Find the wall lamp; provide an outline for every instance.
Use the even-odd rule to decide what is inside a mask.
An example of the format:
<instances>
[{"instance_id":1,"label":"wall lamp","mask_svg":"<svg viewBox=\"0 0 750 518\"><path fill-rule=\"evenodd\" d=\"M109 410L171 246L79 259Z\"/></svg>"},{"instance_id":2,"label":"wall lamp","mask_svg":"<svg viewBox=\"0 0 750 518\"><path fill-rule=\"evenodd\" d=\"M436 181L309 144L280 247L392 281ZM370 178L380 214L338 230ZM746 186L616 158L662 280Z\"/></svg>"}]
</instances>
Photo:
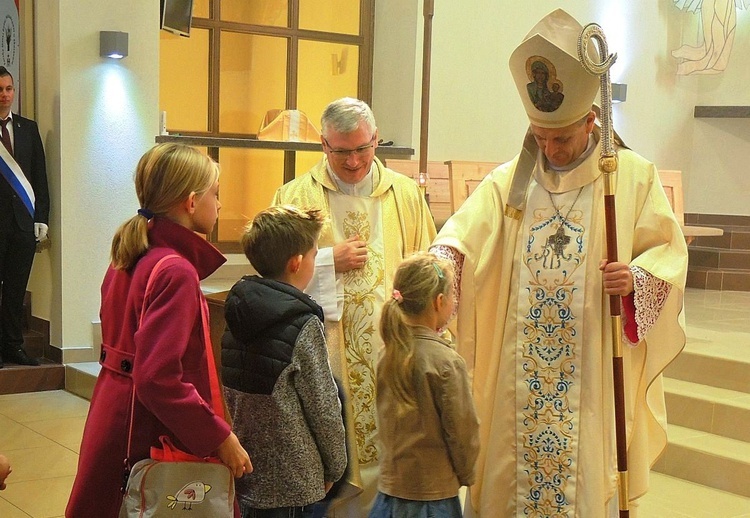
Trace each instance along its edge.
<instances>
[{"instance_id":1,"label":"wall lamp","mask_svg":"<svg viewBox=\"0 0 750 518\"><path fill-rule=\"evenodd\" d=\"M128 33L116 31L100 31L100 56L103 57L118 59L122 59L128 55Z\"/></svg>"},{"instance_id":2,"label":"wall lamp","mask_svg":"<svg viewBox=\"0 0 750 518\"><path fill-rule=\"evenodd\" d=\"M627 84L621 83L612 83L611 88L612 102L615 103L625 102L627 95Z\"/></svg>"}]
</instances>

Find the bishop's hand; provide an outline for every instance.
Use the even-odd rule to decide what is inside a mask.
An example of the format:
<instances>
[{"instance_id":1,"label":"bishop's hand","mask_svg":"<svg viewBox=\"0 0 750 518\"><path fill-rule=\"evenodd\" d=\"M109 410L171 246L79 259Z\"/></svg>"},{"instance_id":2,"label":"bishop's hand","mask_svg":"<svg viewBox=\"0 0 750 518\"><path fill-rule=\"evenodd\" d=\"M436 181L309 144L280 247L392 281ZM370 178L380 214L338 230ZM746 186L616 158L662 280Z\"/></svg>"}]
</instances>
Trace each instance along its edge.
<instances>
[{"instance_id":1,"label":"bishop's hand","mask_svg":"<svg viewBox=\"0 0 750 518\"><path fill-rule=\"evenodd\" d=\"M631 271L629 265L621 262L616 262L608 263L606 259L600 262L599 268L603 273L603 280L604 292L608 295L615 295L626 296L634 291L634 285L633 276Z\"/></svg>"}]
</instances>

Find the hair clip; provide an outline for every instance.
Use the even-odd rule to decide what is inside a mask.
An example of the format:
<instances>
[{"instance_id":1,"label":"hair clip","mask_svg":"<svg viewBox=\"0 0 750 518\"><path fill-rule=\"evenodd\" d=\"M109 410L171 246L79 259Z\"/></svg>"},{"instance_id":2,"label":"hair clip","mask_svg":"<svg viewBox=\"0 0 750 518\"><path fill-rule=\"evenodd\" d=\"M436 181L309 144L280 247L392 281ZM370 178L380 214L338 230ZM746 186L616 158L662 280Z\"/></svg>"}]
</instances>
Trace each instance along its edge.
<instances>
[{"instance_id":1,"label":"hair clip","mask_svg":"<svg viewBox=\"0 0 750 518\"><path fill-rule=\"evenodd\" d=\"M403 298L402 295L399 290L395 289L394 289L392 293L392 298L399 304L403 302Z\"/></svg>"},{"instance_id":2,"label":"hair clip","mask_svg":"<svg viewBox=\"0 0 750 518\"><path fill-rule=\"evenodd\" d=\"M444 278L444 274L443 272L437 264L433 262L432 265L436 271L439 278L439 279L443 279Z\"/></svg>"}]
</instances>

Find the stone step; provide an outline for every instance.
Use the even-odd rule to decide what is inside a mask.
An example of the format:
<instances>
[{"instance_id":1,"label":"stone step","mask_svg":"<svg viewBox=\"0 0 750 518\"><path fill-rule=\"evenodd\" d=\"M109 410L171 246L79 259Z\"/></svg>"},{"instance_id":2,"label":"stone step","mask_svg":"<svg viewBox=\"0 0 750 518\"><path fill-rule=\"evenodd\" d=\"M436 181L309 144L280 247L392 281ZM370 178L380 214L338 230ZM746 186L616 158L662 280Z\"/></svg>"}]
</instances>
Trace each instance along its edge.
<instances>
[{"instance_id":1,"label":"stone step","mask_svg":"<svg viewBox=\"0 0 750 518\"><path fill-rule=\"evenodd\" d=\"M24 347L28 355L32 357L39 358L43 357L47 346L47 338L43 333L33 330L27 329L23 331Z\"/></svg>"},{"instance_id":2,"label":"stone step","mask_svg":"<svg viewBox=\"0 0 750 518\"><path fill-rule=\"evenodd\" d=\"M32 392L52 390L56 390L65 388L65 368L61 365L45 359L40 359L41 366L24 366L12 364L6 362L4 368L0 370L0 394L10 394L26 392Z\"/></svg>"},{"instance_id":3,"label":"stone step","mask_svg":"<svg viewBox=\"0 0 750 518\"><path fill-rule=\"evenodd\" d=\"M9 394L63 389L65 385L65 368L59 363L50 358L52 349L49 345L49 323L33 316L31 310L31 293L27 291L24 298L23 325L24 350L31 357L39 359L41 366L22 366L9 363L6 358L4 369L0 369L0 394Z\"/></svg>"},{"instance_id":4,"label":"stone step","mask_svg":"<svg viewBox=\"0 0 750 518\"><path fill-rule=\"evenodd\" d=\"M81 362L77 363L69 363L65 365L65 389L70 392L90 401L93 393L94 386L101 368L99 362Z\"/></svg>"},{"instance_id":5,"label":"stone step","mask_svg":"<svg viewBox=\"0 0 750 518\"><path fill-rule=\"evenodd\" d=\"M734 230L725 231L725 236L706 238L697 238L694 244L688 247L689 263L686 285L690 287L705 289L728 291L750 291L750 232L743 229L741 233ZM704 239L715 240L712 246L706 246L712 242Z\"/></svg>"},{"instance_id":6,"label":"stone step","mask_svg":"<svg viewBox=\"0 0 750 518\"><path fill-rule=\"evenodd\" d=\"M653 467L654 471L745 497L750 497L750 443L680 426L670 425L668 429L669 441L665 453Z\"/></svg>"},{"instance_id":7,"label":"stone step","mask_svg":"<svg viewBox=\"0 0 750 518\"><path fill-rule=\"evenodd\" d=\"M730 493L678 478L651 471L650 476L650 485L648 493L640 499L637 514L638 518L746 518L750 516L750 498Z\"/></svg>"},{"instance_id":8,"label":"stone step","mask_svg":"<svg viewBox=\"0 0 750 518\"><path fill-rule=\"evenodd\" d=\"M750 269L738 270L740 269L725 270L708 267L690 265L687 273L686 286L689 288L694 288L723 291L750 291Z\"/></svg>"},{"instance_id":9,"label":"stone step","mask_svg":"<svg viewBox=\"0 0 750 518\"><path fill-rule=\"evenodd\" d=\"M713 387L687 381L669 378L664 378L665 399L668 411L668 421L670 425L676 425L750 443L750 394L743 392Z\"/></svg>"},{"instance_id":10,"label":"stone step","mask_svg":"<svg viewBox=\"0 0 750 518\"><path fill-rule=\"evenodd\" d=\"M665 377L691 382L711 387L730 390L750 394L750 360L732 357L720 354L700 352L689 349L692 341L700 341L701 337L689 336L688 347L665 369ZM728 341L732 341L732 336L737 335L737 345L746 347L750 345L746 343L747 337L738 332L736 333L727 332ZM691 333L698 333L691 328Z\"/></svg>"}]
</instances>

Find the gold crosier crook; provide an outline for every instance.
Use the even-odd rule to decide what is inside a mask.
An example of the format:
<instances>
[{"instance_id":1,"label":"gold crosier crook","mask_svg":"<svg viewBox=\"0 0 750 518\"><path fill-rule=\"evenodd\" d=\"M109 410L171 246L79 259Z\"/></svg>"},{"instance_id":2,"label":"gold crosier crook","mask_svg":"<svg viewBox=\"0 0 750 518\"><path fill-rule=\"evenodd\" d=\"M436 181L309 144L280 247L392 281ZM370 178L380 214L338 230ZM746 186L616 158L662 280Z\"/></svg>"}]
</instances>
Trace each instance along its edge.
<instances>
[{"instance_id":1,"label":"gold crosier crook","mask_svg":"<svg viewBox=\"0 0 750 518\"><path fill-rule=\"evenodd\" d=\"M588 72L601 77L601 137L602 149L598 166L604 177L605 185L604 201L607 254L608 262L618 262L615 199L615 186L618 163L613 141L611 87L609 70L616 60L617 54L609 54L604 33L598 24L592 23L584 27L578 39L578 48L579 60ZM615 424L617 455L619 514L620 518L629 518L629 511L627 445L624 395L624 381L621 330L621 297L617 295L610 295L609 300L613 349L613 376L615 411ZM596 63L589 57L588 46L591 40L596 40L600 56L605 57L602 62Z\"/></svg>"}]
</instances>

